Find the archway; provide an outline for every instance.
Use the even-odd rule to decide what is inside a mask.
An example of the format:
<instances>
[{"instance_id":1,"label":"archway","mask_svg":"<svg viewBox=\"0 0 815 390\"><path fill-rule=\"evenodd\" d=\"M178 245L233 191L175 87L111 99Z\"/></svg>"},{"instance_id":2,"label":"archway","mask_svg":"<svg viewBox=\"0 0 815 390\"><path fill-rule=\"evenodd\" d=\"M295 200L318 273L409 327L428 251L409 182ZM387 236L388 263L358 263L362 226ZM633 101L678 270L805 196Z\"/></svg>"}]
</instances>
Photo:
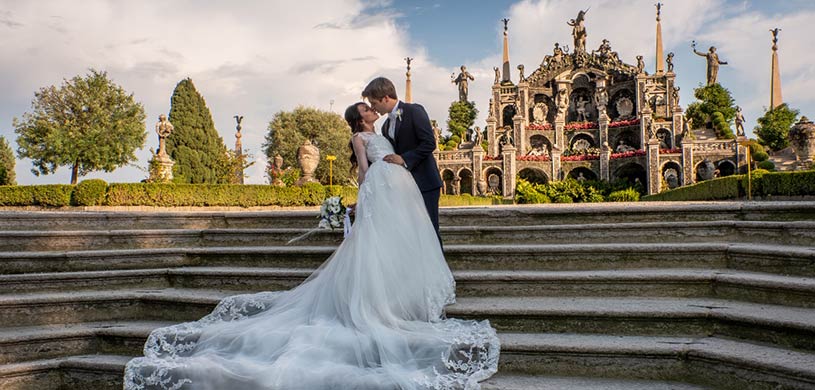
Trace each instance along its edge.
<instances>
[{"instance_id":1,"label":"archway","mask_svg":"<svg viewBox=\"0 0 815 390\"><path fill-rule=\"evenodd\" d=\"M453 187L453 182L456 175L449 169L444 169L441 174L443 183L442 193L447 194L454 194Z\"/></svg>"},{"instance_id":2,"label":"archway","mask_svg":"<svg viewBox=\"0 0 815 390\"><path fill-rule=\"evenodd\" d=\"M513 104L509 104L503 108L502 115L502 127L508 127L513 128L514 124L513 119L516 114L516 108Z\"/></svg>"},{"instance_id":3,"label":"archway","mask_svg":"<svg viewBox=\"0 0 815 390\"><path fill-rule=\"evenodd\" d=\"M459 186L459 194L466 194L475 195L474 189L473 172L469 169L465 168L459 171L458 175L460 179Z\"/></svg>"},{"instance_id":4,"label":"archway","mask_svg":"<svg viewBox=\"0 0 815 390\"><path fill-rule=\"evenodd\" d=\"M673 189L678 187L682 185L683 181L682 170L681 166L677 163L671 161L664 164L661 171L663 184L669 189Z\"/></svg>"},{"instance_id":5,"label":"archway","mask_svg":"<svg viewBox=\"0 0 815 390\"><path fill-rule=\"evenodd\" d=\"M578 181L582 181L589 180L593 181L597 180L597 174L589 168L583 167L578 167L571 170L568 174L569 177Z\"/></svg>"},{"instance_id":6,"label":"archway","mask_svg":"<svg viewBox=\"0 0 815 390\"><path fill-rule=\"evenodd\" d=\"M570 142L569 146L572 151L580 151L591 148L596 148L597 146L595 142L594 137L588 134L580 133L573 136Z\"/></svg>"},{"instance_id":7,"label":"archway","mask_svg":"<svg viewBox=\"0 0 815 390\"><path fill-rule=\"evenodd\" d=\"M615 179L620 180L626 180L629 184L634 186L641 185L644 190L646 183L646 177L647 177L645 168L639 164L631 162L632 163L626 163L615 170L614 175Z\"/></svg>"},{"instance_id":8,"label":"archway","mask_svg":"<svg viewBox=\"0 0 815 390\"><path fill-rule=\"evenodd\" d=\"M518 174L520 178L534 184L545 184L549 182L549 179L546 173L542 170L538 168L528 167L520 170Z\"/></svg>"},{"instance_id":9,"label":"archway","mask_svg":"<svg viewBox=\"0 0 815 390\"><path fill-rule=\"evenodd\" d=\"M529 155L546 156L550 156L551 150L551 144L545 136L538 134L531 136L529 140L530 150L526 153Z\"/></svg>"},{"instance_id":10,"label":"archway","mask_svg":"<svg viewBox=\"0 0 815 390\"><path fill-rule=\"evenodd\" d=\"M485 171L484 175L487 181L487 193L490 195L503 195L502 187L503 181L503 172L499 168L491 167Z\"/></svg>"},{"instance_id":11,"label":"archway","mask_svg":"<svg viewBox=\"0 0 815 390\"><path fill-rule=\"evenodd\" d=\"M727 159L719 160L716 165L717 165L718 177L730 176L736 173L736 166L731 160Z\"/></svg>"}]
</instances>

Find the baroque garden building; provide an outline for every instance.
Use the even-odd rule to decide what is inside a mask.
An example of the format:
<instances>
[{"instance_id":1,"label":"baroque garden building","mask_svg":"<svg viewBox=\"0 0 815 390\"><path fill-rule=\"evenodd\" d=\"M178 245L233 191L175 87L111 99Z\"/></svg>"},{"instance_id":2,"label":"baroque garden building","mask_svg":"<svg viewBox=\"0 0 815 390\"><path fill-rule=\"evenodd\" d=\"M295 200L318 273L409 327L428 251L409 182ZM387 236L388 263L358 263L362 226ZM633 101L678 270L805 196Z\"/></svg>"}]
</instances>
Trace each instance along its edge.
<instances>
[{"instance_id":1,"label":"baroque garden building","mask_svg":"<svg viewBox=\"0 0 815 390\"><path fill-rule=\"evenodd\" d=\"M716 139L703 129L690 129L684 117L670 53L664 64L658 13L657 20L657 65L654 74L647 74L641 55L636 58L637 66L622 61L605 38L596 50L585 49L586 30L582 23L586 13L581 11L577 19L569 22L574 28L574 50L555 42L553 50L532 73L525 77L523 64L517 67L517 83L511 80L507 42L507 19L504 28L504 69L495 68L495 79L491 91L485 135L488 146L485 152L481 147L481 131L476 127L473 137L460 145L457 151L436 151L445 193L494 194L513 197L517 177L540 183L560 180L570 177L580 180L627 180L632 184L641 183L649 194L719 176L727 176L746 169L745 148L737 142L747 140L742 135L735 139Z\"/></svg>"}]
</instances>

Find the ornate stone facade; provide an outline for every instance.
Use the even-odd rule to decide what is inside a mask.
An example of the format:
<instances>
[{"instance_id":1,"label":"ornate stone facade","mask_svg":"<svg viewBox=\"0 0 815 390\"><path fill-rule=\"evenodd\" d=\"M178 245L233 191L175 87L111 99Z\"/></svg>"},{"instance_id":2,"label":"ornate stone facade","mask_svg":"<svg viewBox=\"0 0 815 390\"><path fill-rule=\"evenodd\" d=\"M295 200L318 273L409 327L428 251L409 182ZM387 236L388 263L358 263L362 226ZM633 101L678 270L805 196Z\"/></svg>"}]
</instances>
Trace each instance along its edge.
<instances>
[{"instance_id":1,"label":"ornate stone facade","mask_svg":"<svg viewBox=\"0 0 815 390\"><path fill-rule=\"evenodd\" d=\"M592 180L611 180L626 179L633 184L640 182L651 195L664 189L693 183L702 179L695 173L709 162L714 166L714 174L723 176L737 172L744 163L744 148L734 140L695 140L686 129L672 64L664 71L648 75L640 58L637 65L626 64L612 48L610 41L604 39L595 51L579 47L574 52L555 42L552 54L546 55L537 69L516 84L510 80L496 80L492 87L486 127L487 152L479 148L436 152L445 192L479 194L478 182L486 182L487 193L514 196L516 176L536 182L558 181L568 177ZM509 137L515 141L506 148ZM581 18L582 34L586 34Z\"/></svg>"}]
</instances>

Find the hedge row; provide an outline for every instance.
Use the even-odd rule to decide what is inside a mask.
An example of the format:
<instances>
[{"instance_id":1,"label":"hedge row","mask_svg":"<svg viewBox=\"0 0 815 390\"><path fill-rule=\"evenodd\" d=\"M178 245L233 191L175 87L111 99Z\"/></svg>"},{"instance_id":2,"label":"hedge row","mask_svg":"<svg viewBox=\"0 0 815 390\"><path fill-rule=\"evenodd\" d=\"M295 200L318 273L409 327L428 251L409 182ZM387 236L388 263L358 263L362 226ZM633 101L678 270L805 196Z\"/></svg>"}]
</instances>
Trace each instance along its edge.
<instances>
[{"instance_id":1,"label":"hedge row","mask_svg":"<svg viewBox=\"0 0 815 390\"><path fill-rule=\"evenodd\" d=\"M221 185L134 183L116 183L108 184L101 180L86 180L75 186L65 185L0 186L0 206L44 206L51 207L74 206L146 206L169 207L194 206L238 206L242 207L265 206L313 206L321 204L326 197L332 195L341 195L345 203L352 203L356 201L357 188L336 186L329 188L316 183L297 187L277 187L266 185Z\"/></svg>"},{"instance_id":2,"label":"hedge row","mask_svg":"<svg viewBox=\"0 0 815 390\"><path fill-rule=\"evenodd\" d=\"M688 201L711 200L733 200L746 197L748 192L748 175L734 175L729 177L718 178L660 193L643 197L643 201ZM774 196L815 196L815 171L777 172L768 172L764 170L757 170L752 173L751 193L753 197L768 199Z\"/></svg>"}]
</instances>

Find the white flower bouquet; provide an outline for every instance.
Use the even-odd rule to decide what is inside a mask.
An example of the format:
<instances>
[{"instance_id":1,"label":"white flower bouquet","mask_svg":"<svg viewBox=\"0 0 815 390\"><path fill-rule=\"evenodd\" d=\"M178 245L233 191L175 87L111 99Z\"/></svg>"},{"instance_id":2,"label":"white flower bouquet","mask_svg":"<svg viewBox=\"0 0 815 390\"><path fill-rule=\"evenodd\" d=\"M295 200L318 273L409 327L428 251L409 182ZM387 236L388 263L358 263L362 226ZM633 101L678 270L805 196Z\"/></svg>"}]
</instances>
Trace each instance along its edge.
<instances>
[{"instance_id":1,"label":"white flower bouquet","mask_svg":"<svg viewBox=\"0 0 815 390\"><path fill-rule=\"evenodd\" d=\"M287 242L289 244L306 238L320 230L335 229L343 229L344 237L351 233L350 209L342 206L342 200L340 196L333 196L324 200L320 208L319 222L317 228L310 230L304 234L292 239Z\"/></svg>"}]
</instances>

